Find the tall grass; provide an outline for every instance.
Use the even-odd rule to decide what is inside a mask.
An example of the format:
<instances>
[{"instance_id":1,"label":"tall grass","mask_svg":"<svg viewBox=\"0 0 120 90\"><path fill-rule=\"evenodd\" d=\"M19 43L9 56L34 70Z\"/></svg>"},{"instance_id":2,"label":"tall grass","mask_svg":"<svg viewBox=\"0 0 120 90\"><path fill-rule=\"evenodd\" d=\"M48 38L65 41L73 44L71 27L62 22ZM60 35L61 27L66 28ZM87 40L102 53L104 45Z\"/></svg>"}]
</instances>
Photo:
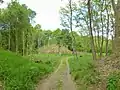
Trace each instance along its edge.
<instances>
[{"instance_id":1,"label":"tall grass","mask_svg":"<svg viewBox=\"0 0 120 90\"><path fill-rule=\"evenodd\" d=\"M53 72L55 68L59 65L60 61L63 57L66 57L64 55L62 56L58 54L47 54L43 53L45 54L41 53L39 54L35 54L27 56L25 57L28 59L34 62L38 61L38 63L45 64L50 68L51 68L51 69Z\"/></svg>"},{"instance_id":2,"label":"tall grass","mask_svg":"<svg viewBox=\"0 0 120 90\"><path fill-rule=\"evenodd\" d=\"M0 81L2 81L5 90L35 90L35 86L38 80L44 76L45 75L53 71L54 68L52 68L56 65L57 61L57 60L55 59L59 59L61 57L54 55L49 55L52 57L48 57L45 55L40 54L38 59L42 60L44 62L36 63L33 61L28 60L28 58L25 58L21 56L14 54L14 53L2 50L0 50ZM55 60L56 60L56 61L52 61Z\"/></svg>"}]
</instances>

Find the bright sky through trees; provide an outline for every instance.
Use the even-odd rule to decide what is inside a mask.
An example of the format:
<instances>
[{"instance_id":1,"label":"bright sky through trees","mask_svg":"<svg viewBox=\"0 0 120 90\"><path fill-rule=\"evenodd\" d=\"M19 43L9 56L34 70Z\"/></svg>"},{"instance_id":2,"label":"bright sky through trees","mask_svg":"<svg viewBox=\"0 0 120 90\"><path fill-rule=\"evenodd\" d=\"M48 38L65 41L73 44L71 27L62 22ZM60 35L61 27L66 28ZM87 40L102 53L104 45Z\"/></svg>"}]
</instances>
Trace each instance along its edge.
<instances>
[{"instance_id":1,"label":"bright sky through trees","mask_svg":"<svg viewBox=\"0 0 120 90\"><path fill-rule=\"evenodd\" d=\"M25 4L30 8L33 10L37 13L35 20L37 24L41 24L42 28L45 29L54 29L62 27L60 25L60 21L59 12L60 6L62 6L66 4L67 2L68 4L68 0L18 0L21 2L19 3ZM4 4L0 5L0 7L6 7L8 2L12 1L10 0L4 0L5 2ZM74 0L72 1L76 1L78 0Z\"/></svg>"},{"instance_id":2,"label":"bright sky through trees","mask_svg":"<svg viewBox=\"0 0 120 90\"><path fill-rule=\"evenodd\" d=\"M54 29L62 27L60 25L59 10L60 6L63 5L69 1L65 0L61 0L63 1L59 0L18 0L21 2L19 3L25 4L30 8L36 12L37 14L35 19L36 23L41 24L42 28L45 29ZM5 2L4 4L0 6L1 7L6 7L8 2L10 2L10 0L4 0Z\"/></svg>"}]
</instances>

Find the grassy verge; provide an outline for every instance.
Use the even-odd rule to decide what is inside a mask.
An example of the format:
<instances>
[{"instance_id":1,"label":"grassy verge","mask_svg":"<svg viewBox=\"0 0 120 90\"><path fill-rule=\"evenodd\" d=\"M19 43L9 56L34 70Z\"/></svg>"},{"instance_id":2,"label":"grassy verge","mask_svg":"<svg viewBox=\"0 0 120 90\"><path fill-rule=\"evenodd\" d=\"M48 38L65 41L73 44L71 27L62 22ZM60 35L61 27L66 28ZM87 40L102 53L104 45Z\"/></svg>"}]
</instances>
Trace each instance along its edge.
<instances>
[{"instance_id":1,"label":"grassy verge","mask_svg":"<svg viewBox=\"0 0 120 90\"><path fill-rule=\"evenodd\" d=\"M40 54L39 57L41 61L42 59L42 62L38 63L36 63L33 61L28 60L28 59L18 55L14 54L14 53L2 50L0 50L0 80L4 85L4 89L7 90L33 90L35 89L35 85L39 79L43 77L45 75L53 71L54 68L52 68L56 65L57 61L57 60L60 56L52 55L54 56L50 55L52 57L49 57L49 58L44 55ZM56 60L56 61L52 61L55 60Z\"/></svg>"},{"instance_id":2,"label":"grassy verge","mask_svg":"<svg viewBox=\"0 0 120 90\"><path fill-rule=\"evenodd\" d=\"M94 64L92 58L91 54L89 54L85 53L87 54L83 54L77 58L79 59L77 60L76 60L73 58L69 59L70 69L72 75L74 80L75 80L77 85L78 85L78 90L96 90L95 87L97 83L98 85L99 79L99 73L98 73Z\"/></svg>"},{"instance_id":3,"label":"grassy verge","mask_svg":"<svg viewBox=\"0 0 120 90\"><path fill-rule=\"evenodd\" d=\"M48 67L50 67L48 68L52 70L50 72L54 71L55 68L59 65L60 61L64 56L62 56L58 54L45 54L41 53L39 54L35 54L24 57L34 62L41 63L39 64L44 64Z\"/></svg>"}]
</instances>

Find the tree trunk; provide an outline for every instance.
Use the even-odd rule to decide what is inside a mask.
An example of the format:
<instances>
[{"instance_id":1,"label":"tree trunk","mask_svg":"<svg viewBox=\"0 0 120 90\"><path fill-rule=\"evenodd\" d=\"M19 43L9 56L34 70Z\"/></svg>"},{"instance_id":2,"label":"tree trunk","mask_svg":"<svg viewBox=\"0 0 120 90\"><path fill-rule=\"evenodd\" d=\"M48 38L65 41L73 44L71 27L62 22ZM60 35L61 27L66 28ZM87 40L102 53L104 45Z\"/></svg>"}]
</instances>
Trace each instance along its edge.
<instances>
[{"instance_id":1,"label":"tree trunk","mask_svg":"<svg viewBox=\"0 0 120 90\"><path fill-rule=\"evenodd\" d=\"M93 27L94 32L95 34L94 41L96 52L99 50L97 43L97 33L95 28ZM93 25L94 25L94 24L93 23ZM96 53L96 55L97 55L97 54Z\"/></svg>"},{"instance_id":2,"label":"tree trunk","mask_svg":"<svg viewBox=\"0 0 120 90\"><path fill-rule=\"evenodd\" d=\"M10 43L11 45L11 40L10 42L11 38L11 31L10 33L11 30L9 28L9 33L8 44L8 50L10 50L10 45L11 47Z\"/></svg>"},{"instance_id":3,"label":"tree trunk","mask_svg":"<svg viewBox=\"0 0 120 90\"><path fill-rule=\"evenodd\" d=\"M95 46L97 52L98 50L97 40L97 36L96 34L95 37ZM96 31L94 29L95 35L96 33Z\"/></svg>"},{"instance_id":4,"label":"tree trunk","mask_svg":"<svg viewBox=\"0 0 120 90\"><path fill-rule=\"evenodd\" d=\"M74 36L72 30L72 1L70 0L69 1L70 13L70 29L72 36L72 43L73 55L75 51L74 46L74 41L73 43L74 39Z\"/></svg>"},{"instance_id":5,"label":"tree trunk","mask_svg":"<svg viewBox=\"0 0 120 90\"><path fill-rule=\"evenodd\" d=\"M97 20L96 15L95 13L92 13L92 18L91 19L93 22L93 26L94 36L95 34L94 40L96 52L98 51L97 38L97 34L95 26L96 22L97 24L96 20L95 20L96 18ZM93 17L94 15L95 17L94 16L95 19L93 19ZM92 7L92 9L93 9L93 8ZM96 53L96 55L97 55L97 54Z\"/></svg>"},{"instance_id":6,"label":"tree trunk","mask_svg":"<svg viewBox=\"0 0 120 90\"><path fill-rule=\"evenodd\" d=\"M113 15L111 18L112 27L113 27L111 32L113 32L113 34L111 34L112 40L112 52L114 52L115 46L114 45L114 41L115 29L115 25L113 19Z\"/></svg>"},{"instance_id":7,"label":"tree trunk","mask_svg":"<svg viewBox=\"0 0 120 90\"><path fill-rule=\"evenodd\" d=\"M100 33L98 29L97 31L97 35L98 47L98 53L100 50Z\"/></svg>"},{"instance_id":8,"label":"tree trunk","mask_svg":"<svg viewBox=\"0 0 120 90\"><path fill-rule=\"evenodd\" d=\"M109 31L110 31L109 28L109 16L108 9L106 9L107 15L107 28L106 37L107 35L106 40L106 56L108 56L108 45L109 39L108 41Z\"/></svg>"},{"instance_id":9,"label":"tree trunk","mask_svg":"<svg viewBox=\"0 0 120 90\"><path fill-rule=\"evenodd\" d=\"M102 29L102 37L101 41L100 54L100 59L102 57L103 49L104 38L103 35L104 37L103 33L104 35L103 27L104 29L103 24L103 18L102 20L103 16L102 13L103 7L103 3L102 1L101 12L101 17Z\"/></svg>"},{"instance_id":10,"label":"tree trunk","mask_svg":"<svg viewBox=\"0 0 120 90\"><path fill-rule=\"evenodd\" d=\"M25 54L25 41L24 34L24 30L23 32L22 39L23 41L22 52L23 57Z\"/></svg>"},{"instance_id":11,"label":"tree trunk","mask_svg":"<svg viewBox=\"0 0 120 90\"><path fill-rule=\"evenodd\" d=\"M15 30L16 36L15 34L16 38L16 53L18 53L18 33L17 35L18 30Z\"/></svg>"},{"instance_id":12,"label":"tree trunk","mask_svg":"<svg viewBox=\"0 0 120 90\"><path fill-rule=\"evenodd\" d=\"M60 52L61 45L59 43L58 48L58 54L62 55L61 54L61 50Z\"/></svg>"},{"instance_id":13,"label":"tree trunk","mask_svg":"<svg viewBox=\"0 0 120 90\"><path fill-rule=\"evenodd\" d=\"M76 41L75 43L75 37L72 30L73 30L72 25L72 16L73 18L72 13L73 15L72 10L72 0L69 0L70 13L70 29L72 37L72 47L73 51L72 49L73 54L75 54L77 58L77 53L75 49L75 45Z\"/></svg>"},{"instance_id":14,"label":"tree trunk","mask_svg":"<svg viewBox=\"0 0 120 90\"><path fill-rule=\"evenodd\" d=\"M111 35L112 39L112 53L114 48L115 48L114 45L114 37L115 36Z\"/></svg>"},{"instance_id":15,"label":"tree trunk","mask_svg":"<svg viewBox=\"0 0 120 90\"><path fill-rule=\"evenodd\" d=\"M38 50L40 46L40 42L39 37L38 35L37 45L38 43L37 48Z\"/></svg>"},{"instance_id":16,"label":"tree trunk","mask_svg":"<svg viewBox=\"0 0 120 90\"><path fill-rule=\"evenodd\" d=\"M33 38L33 34L31 34L30 39L31 39L30 50L29 54L32 54L33 46L33 40L34 42Z\"/></svg>"},{"instance_id":17,"label":"tree trunk","mask_svg":"<svg viewBox=\"0 0 120 90\"><path fill-rule=\"evenodd\" d=\"M26 55L28 55L29 51L29 44L28 46L29 42L29 39L27 37L27 40L26 45L27 43L26 48Z\"/></svg>"},{"instance_id":18,"label":"tree trunk","mask_svg":"<svg viewBox=\"0 0 120 90\"><path fill-rule=\"evenodd\" d=\"M92 31L92 26L91 13L91 0L88 0L88 9L89 21L89 26L91 39L91 46L92 50L93 60L96 60L96 52L94 43L94 39Z\"/></svg>"},{"instance_id":19,"label":"tree trunk","mask_svg":"<svg viewBox=\"0 0 120 90\"><path fill-rule=\"evenodd\" d=\"M115 41L114 46L115 48L114 53L119 53L120 51L120 0L118 0L116 7L114 1L115 0L111 0L114 2L112 2L114 7L112 8L114 8L115 16Z\"/></svg>"}]
</instances>

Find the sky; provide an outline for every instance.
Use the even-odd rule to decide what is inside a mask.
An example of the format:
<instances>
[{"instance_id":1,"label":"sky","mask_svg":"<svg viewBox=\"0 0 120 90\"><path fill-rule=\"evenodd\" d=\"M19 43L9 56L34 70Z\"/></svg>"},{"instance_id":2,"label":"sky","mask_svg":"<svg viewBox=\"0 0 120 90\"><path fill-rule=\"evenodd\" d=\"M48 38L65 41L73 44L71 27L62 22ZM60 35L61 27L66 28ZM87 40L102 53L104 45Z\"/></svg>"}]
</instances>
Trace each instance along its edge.
<instances>
[{"instance_id":1,"label":"sky","mask_svg":"<svg viewBox=\"0 0 120 90\"><path fill-rule=\"evenodd\" d=\"M41 25L43 29L53 29L60 28L60 24L59 13L59 9L61 4L61 0L20 0L21 3L25 3L27 6L35 11L36 11L37 14L35 19L36 23L40 24Z\"/></svg>"},{"instance_id":2,"label":"sky","mask_svg":"<svg viewBox=\"0 0 120 90\"><path fill-rule=\"evenodd\" d=\"M26 4L26 5L37 13L35 20L36 24L40 24L41 25L43 29L53 29L55 30L57 28L61 28L60 23L60 18L59 13L60 5L61 7L64 3L64 5L69 1L67 0L19 0L21 4ZM6 7L6 4L12 0L3 0L6 2L2 5L0 5L0 7Z\"/></svg>"}]
</instances>

